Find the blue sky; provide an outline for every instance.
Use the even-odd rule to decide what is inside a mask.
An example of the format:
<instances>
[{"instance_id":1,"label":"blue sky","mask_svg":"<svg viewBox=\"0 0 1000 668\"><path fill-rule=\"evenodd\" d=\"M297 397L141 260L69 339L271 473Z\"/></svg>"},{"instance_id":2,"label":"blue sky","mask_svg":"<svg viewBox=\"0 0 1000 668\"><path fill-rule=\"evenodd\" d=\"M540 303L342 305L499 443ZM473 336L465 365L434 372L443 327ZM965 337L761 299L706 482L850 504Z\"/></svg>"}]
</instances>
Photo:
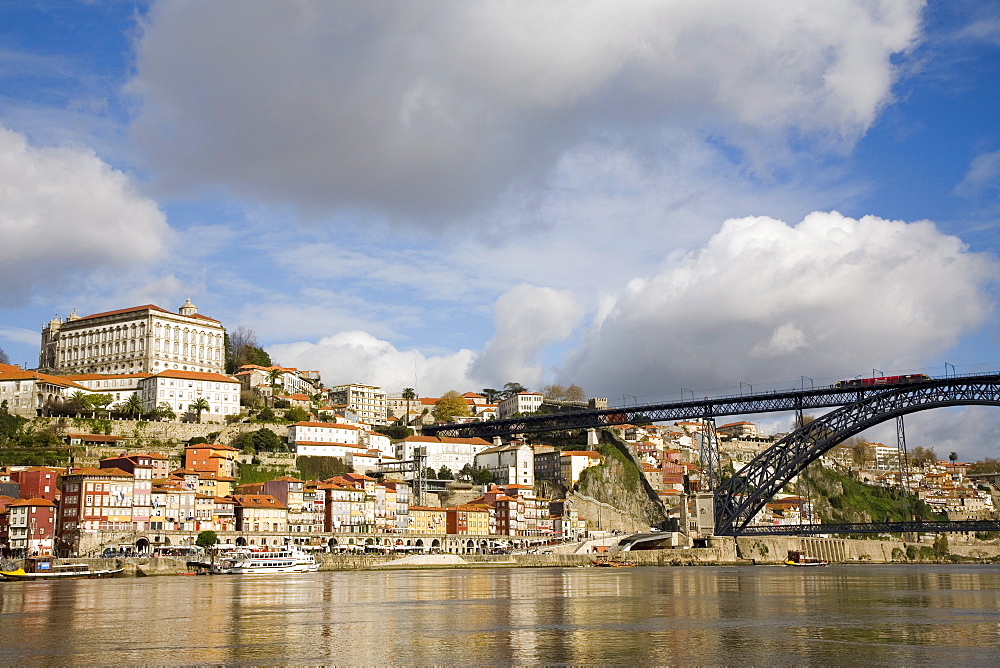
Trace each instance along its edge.
<instances>
[{"instance_id":1,"label":"blue sky","mask_svg":"<svg viewBox=\"0 0 1000 668\"><path fill-rule=\"evenodd\" d=\"M1000 7L980 2L563 2L52 2L0 4L0 345L16 363L36 363L40 325L52 317L152 303L175 310L187 297L229 328L248 325L281 364L321 370L326 383L367 382L395 391L412 385L424 396L518 383L578 383L591 395L654 401L679 397L682 388L706 395L797 386L805 376L820 384L881 371L943 373L945 361L964 373L998 368L996 313L1000 67ZM924 434L940 448L981 452L1000 432L991 411L925 419Z\"/></svg>"}]
</instances>

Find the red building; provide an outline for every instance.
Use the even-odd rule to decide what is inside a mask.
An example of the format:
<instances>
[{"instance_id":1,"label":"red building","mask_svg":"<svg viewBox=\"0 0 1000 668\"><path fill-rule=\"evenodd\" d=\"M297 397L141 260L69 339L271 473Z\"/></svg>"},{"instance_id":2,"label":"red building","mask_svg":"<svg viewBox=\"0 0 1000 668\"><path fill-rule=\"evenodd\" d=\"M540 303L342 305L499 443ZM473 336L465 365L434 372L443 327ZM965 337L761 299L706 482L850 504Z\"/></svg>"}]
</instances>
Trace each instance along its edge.
<instances>
[{"instance_id":1,"label":"red building","mask_svg":"<svg viewBox=\"0 0 1000 668\"><path fill-rule=\"evenodd\" d=\"M55 502L58 494L58 477L65 469L46 467L31 467L26 469L11 472L11 480L19 484L20 488L19 496L23 499L44 499Z\"/></svg>"}]
</instances>

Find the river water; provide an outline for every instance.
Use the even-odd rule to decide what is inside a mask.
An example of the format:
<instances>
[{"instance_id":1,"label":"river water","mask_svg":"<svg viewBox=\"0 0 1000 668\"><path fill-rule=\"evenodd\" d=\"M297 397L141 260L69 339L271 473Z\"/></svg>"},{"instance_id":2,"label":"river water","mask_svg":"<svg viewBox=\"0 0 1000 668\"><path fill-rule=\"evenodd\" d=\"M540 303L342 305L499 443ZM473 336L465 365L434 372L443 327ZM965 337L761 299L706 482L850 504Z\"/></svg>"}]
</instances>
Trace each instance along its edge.
<instances>
[{"instance_id":1,"label":"river water","mask_svg":"<svg viewBox=\"0 0 1000 668\"><path fill-rule=\"evenodd\" d=\"M598 664L607 665L995 665L1000 657L1000 570L998 566L843 565L820 568L761 567L685 567L481 569L329 572L275 576L188 576L0 584L0 665L221 664L456 665Z\"/></svg>"}]
</instances>

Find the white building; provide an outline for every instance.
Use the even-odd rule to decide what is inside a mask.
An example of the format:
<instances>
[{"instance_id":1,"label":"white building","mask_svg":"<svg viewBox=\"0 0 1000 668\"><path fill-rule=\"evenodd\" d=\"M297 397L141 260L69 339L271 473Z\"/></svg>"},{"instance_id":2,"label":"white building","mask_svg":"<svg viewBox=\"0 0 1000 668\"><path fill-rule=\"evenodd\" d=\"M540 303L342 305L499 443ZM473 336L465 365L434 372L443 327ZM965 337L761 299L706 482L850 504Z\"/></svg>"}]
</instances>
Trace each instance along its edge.
<instances>
[{"instance_id":1,"label":"white building","mask_svg":"<svg viewBox=\"0 0 1000 668\"><path fill-rule=\"evenodd\" d=\"M356 413L360 421L370 425L384 425L388 424L387 413L387 396L385 391L378 387L358 384L348 384L329 388L328 393L329 399L332 404L345 406L350 410Z\"/></svg>"},{"instance_id":2,"label":"white building","mask_svg":"<svg viewBox=\"0 0 1000 668\"><path fill-rule=\"evenodd\" d=\"M204 397L210 409L202 413L202 420L240 414L240 382L223 374L173 370L166 370L140 380L138 388L145 412L149 412L164 402L174 411L180 414L189 412L191 404Z\"/></svg>"},{"instance_id":3,"label":"white building","mask_svg":"<svg viewBox=\"0 0 1000 668\"><path fill-rule=\"evenodd\" d=\"M92 374L66 375L60 377L76 383L89 389L94 393L107 394L111 395L112 399L110 406L128 401L129 397L139 391L139 383L150 375L143 373L135 374Z\"/></svg>"},{"instance_id":4,"label":"white building","mask_svg":"<svg viewBox=\"0 0 1000 668\"><path fill-rule=\"evenodd\" d=\"M219 321L200 314L188 299L176 314L151 304L99 313L83 317L77 316L75 310L65 321L55 318L42 329L39 370L45 372L88 374L95 373L111 374L156 373L167 369L222 373L225 365L224 329Z\"/></svg>"},{"instance_id":5,"label":"white building","mask_svg":"<svg viewBox=\"0 0 1000 668\"><path fill-rule=\"evenodd\" d=\"M287 439L290 448L293 448L297 456L312 456L339 457L346 461L349 454L368 452L369 446L363 442L362 429L354 425L322 422L301 421L289 426Z\"/></svg>"},{"instance_id":6,"label":"white building","mask_svg":"<svg viewBox=\"0 0 1000 668\"><path fill-rule=\"evenodd\" d=\"M426 455L425 467L438 471L445 466L455 474L467 465L474 465L475 455L489 447L490 443L480 438L465 439L444 437L418 436L412 436L396 443L396 458L404 461L413 460L416 448L423 447Z\"/></svg>"},{"instance_id":7,"label":"white building","mask_svg":"<svg viewBox=\"0 0 1000 668\"><path fill-rule=\"evenodd\" d=\"M500 401L497 411L500 419L505 419L516 414L524 415L534 413L540 409L543 399L543 394L532 392L522 392L511 396Z\"/></svg>"},{"instance_id":8,"label":"white building","mask_svg":"<svg viewBox=\"0 0 1000 668\"><path fill-rule=\"evenodd\" d=\"M524 443L514 444L490 447L481 451L475 456L474 467L488 470L493 473L495 483L500 486L511 485L519 485L534 486L534 454L532 448Z\"/></svg>"},{"instance_id":9,"label":"white building","mask_svg":"<svg viewBox=\"0 0 1000 668\"><path fill-rule=\"evenodd\" d=\"M30 371L23 371L13 365L0 365L0 403L7 401L8 412L25 417L34 417L53 408L60 408L76 391L89 392L88 388L63 377Z\"/></svg>"}]
</instances>

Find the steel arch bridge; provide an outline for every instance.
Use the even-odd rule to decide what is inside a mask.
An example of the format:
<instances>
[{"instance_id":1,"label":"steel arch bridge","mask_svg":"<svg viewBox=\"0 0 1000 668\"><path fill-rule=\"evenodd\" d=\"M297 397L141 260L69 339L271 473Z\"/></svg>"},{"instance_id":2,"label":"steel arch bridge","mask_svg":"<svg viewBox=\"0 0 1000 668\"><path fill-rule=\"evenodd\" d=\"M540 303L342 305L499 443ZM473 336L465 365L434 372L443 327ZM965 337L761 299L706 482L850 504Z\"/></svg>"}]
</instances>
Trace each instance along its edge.
<instances>
[{"instance_id":1,"label":"steel arch bridge","mask_svg":"<svg viewBox=\"0 0 1000 668\"><path fill-rule=\"evenodd\" d=\"M741 535L751 520L780 489L808 465L843 440L883 422L911 413L936 408L965 405L1000 406L1000 379L996 375L987 377L967 377L935 380L875 393L843 406L813 421L789 435L759 455L716 490L715 498L715 535Z\"/></svg>"}]
</instances>

